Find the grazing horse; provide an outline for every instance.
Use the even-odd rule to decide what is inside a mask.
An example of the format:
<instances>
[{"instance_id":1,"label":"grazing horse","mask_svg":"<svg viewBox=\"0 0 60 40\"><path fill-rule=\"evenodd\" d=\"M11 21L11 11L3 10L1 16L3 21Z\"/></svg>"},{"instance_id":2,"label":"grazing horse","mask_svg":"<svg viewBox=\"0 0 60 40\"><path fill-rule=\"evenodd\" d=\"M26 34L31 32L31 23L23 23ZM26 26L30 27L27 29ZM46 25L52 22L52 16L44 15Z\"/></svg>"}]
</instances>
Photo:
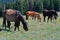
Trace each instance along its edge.
<instances>
[{"instance_id":1,"label":"grazing horse","mask_svg":"<svg viewBox=\"0 0 60 40\"><path fill-rule=\"evenodd\" d=\"M44 20L45 23L45 19L47 15L48 17L47 22L48 22L50 18L52 23L53 16L56 20L58 16L58 15L56 11L54 10L49 10L45 9L43 12Z\"/></svg>"},{"instance_id":2,"label":"grazing horse","mask_svg":"<svg viewBox=\"0 0 60 40\"><path fill-rule=\"evenodd\" d=\"M23 25L23 29L26 31L28 31L28 29L27 24L20 11L11 9L8 9L4 11L3 14L3 27L4 25L6 30L6 23L7 21L7 26L9 29L10 31L10 27L11 23L9 22L15 22L14 27L15 25L15 29L14 30L15 32L17 27L19 31L20 20L21 21Z\"/></svg>"},{"instance_id":3,"label":"grazing horse","mask_svg":"<svg viewBox=\"0 0 60 40\"><path fill-rule=\"evenodd\" d=\"M33 18L32 19L34 18L35 20L36 18L41 21L40 13L33 11L27 11L26 14L26 19L27 21L29 16Z\"/></svg>"}]
</instances>

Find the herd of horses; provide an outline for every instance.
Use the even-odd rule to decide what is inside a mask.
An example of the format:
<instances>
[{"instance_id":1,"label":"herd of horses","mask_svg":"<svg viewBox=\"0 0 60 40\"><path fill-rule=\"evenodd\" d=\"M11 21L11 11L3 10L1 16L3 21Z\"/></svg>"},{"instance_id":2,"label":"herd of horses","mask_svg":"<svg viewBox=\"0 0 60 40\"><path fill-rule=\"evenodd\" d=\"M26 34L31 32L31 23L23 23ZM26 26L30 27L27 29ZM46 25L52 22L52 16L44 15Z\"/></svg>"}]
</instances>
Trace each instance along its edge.
<instances>
[{"instance_id":1,"label":"herd of horses","mask_svg":"<svg viewBox=\"0 0 60 40\"><path fill-rule=\"evenodd\" d=\"M19 32L19 30L20 23L21 21L23 25L23 29L26 31L28 31L28 29L27 22L25 21L28 20L29 16L33 18L31 19L36 19L37 18L41 23L41 18L40 13L33 11L27 11L26 14L26 20L24 18L20 11L11 9L8 9L4 11L3 14L3 27L5 27L5 29L8 27L10 31L10 27L11 23L9 22L15 22L14 26L15 26L14 32L15 30L16 32L17 27ZM52 23L52 19L57 19L58 15L56 11L54 10L46 10L46 8L43 12L44 22L45 22L46 15L48 17L47 21L48 23L49 19L50 19Z\"/></svg>"}]
</instances>

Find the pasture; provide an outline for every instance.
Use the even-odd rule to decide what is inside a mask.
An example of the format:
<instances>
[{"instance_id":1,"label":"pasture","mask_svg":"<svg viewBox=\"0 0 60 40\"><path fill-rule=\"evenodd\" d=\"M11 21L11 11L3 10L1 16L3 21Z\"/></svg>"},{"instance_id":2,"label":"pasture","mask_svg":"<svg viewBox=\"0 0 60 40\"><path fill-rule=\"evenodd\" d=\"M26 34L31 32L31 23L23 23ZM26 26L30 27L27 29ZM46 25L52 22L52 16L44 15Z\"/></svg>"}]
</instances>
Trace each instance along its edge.
<instances>
[{"instance_id":1,"label":"pasture","mask_svg":"<svg viewBox=\"0 0 60 40\"><path fill-rule=\"evenodd\" d=\"M54 22L50 22L46 23L48 22L43 22L43 18L41 14L42 22L38 22L38 20L32 20L31 16L28 21L27 19L26 21L28 22L28 26L29 30L28 31L24 31L24 30L21 23L20 27L20 31L14 31L14 22L12 22L11 27L11 32L6 31L4 30L0 31L0 40L60 40L60 14L58 12L58 19L53 21ZM0 19L0 29L3 28L4 29L2 26L2 21L3 21L1 17ZM24 17L25 17L25 16L24 15Z\"/></svg>"}]
</instances>

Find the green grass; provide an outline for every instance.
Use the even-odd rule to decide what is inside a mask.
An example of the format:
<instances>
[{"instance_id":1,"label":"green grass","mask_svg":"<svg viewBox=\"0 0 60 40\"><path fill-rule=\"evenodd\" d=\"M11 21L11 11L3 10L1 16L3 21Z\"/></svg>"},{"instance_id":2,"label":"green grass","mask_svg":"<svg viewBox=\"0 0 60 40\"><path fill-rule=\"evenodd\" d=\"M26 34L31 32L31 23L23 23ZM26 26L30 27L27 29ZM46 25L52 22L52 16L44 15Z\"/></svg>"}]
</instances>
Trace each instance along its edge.
<instances>
[{"instance_id":1,"label":"green grass","mask_svg":"<svg viewBox=\"0 0 60 40\"><path fill-rule=\"evenodd\" d=\"M58 19L52 22L49 22L47 23L47 22L43 22L43 18L41 14L42 22L38 22L38 20L32 20L30 16L29 20L27 21L28 22L28 28L30 29L26 32L26 31L24 31L23 27L22 27L22 23L20 27L20 31L14 31L14 23L11 24L11 32L7 32L7 31L0 31L0 40L60 40L60 16L58 18ZM2 28L2 18L0 18L0 28ZM60 14L59 14L60 15Z\"/></svg>"}]
</instances>

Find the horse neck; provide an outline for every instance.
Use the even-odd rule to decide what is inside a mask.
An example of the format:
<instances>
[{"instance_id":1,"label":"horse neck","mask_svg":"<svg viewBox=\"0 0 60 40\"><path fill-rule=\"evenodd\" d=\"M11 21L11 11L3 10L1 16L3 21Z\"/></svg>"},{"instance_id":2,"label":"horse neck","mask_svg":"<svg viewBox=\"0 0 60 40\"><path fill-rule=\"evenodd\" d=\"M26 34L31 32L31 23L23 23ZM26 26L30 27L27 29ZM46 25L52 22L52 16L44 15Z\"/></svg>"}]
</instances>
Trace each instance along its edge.
<instances>
[{"instance_id":1,"label":"horse neck","mask_svg":"<svg viewBox=\"0 0 60 40\"><path fill-rule=\"evenodd\" d=\"M23 24L24 26L26 23L26 22L22 15L21 16L20 14L19 19Z\"/></svg>"}]
</instances>

